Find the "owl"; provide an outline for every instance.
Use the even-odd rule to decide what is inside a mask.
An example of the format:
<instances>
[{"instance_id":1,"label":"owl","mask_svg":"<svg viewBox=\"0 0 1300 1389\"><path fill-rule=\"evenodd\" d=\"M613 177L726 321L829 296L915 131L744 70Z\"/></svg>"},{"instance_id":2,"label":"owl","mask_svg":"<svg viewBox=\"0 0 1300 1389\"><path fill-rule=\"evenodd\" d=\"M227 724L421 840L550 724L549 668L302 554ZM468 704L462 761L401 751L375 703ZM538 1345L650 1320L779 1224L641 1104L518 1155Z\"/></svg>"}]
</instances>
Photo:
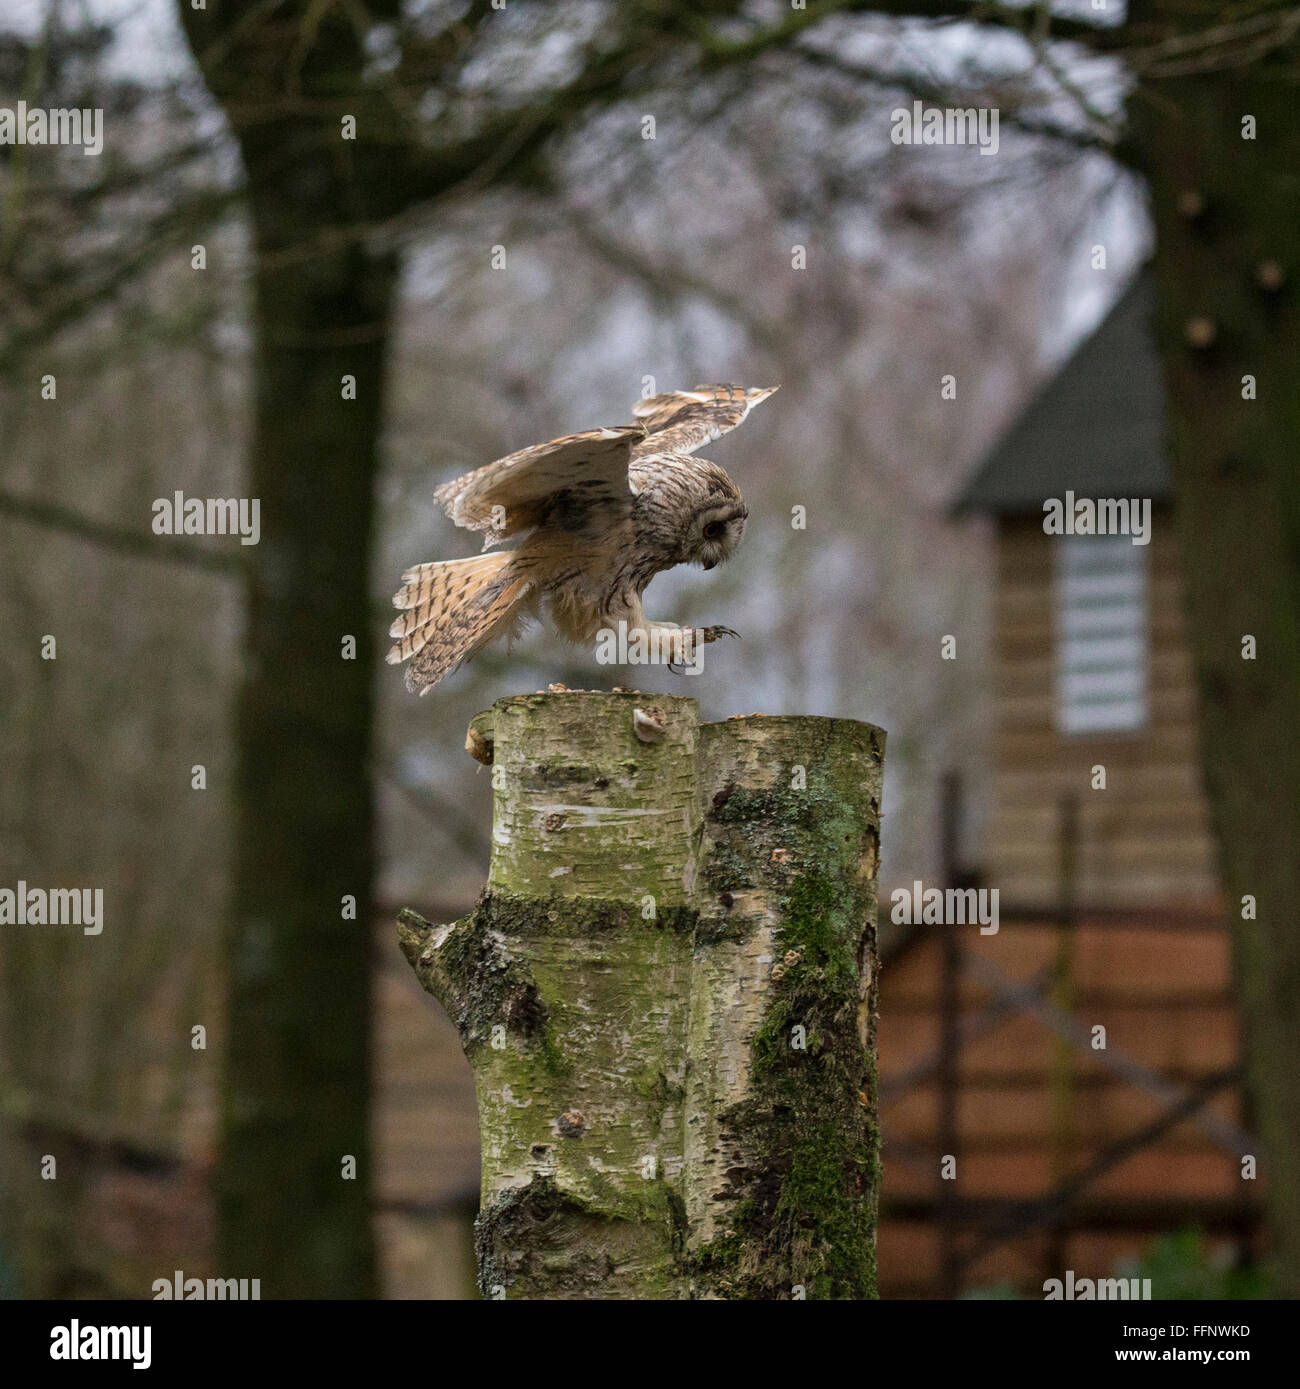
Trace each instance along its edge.
<instances>
[{"instance_id":1,"label":"owl","mask_svg":"<svg viewBox=\"0 0 1300 1389\"><path fill-rule=\"evenodd\" d=\"M743 535L747 510L739 489L723 469L693 452L739 425L753 407L777 390L713 385L650 396L633 406L634 424L584 431L519 451L446 483L433 494L456 525L484 534L484 553L469 558L419 564L405 571L393 604L402 611L389 630L395 643L385 658L391 665L410 660L404 680L409 691L423 694L495 638L512 636L525 621L547 615L561 637L588 645L605 629L639 635L649 650L668 651L668 661L689 662L702 644L737 634L725 627L682 627L645 618L640 597L654 575L680 564L698 564L708 571L732 556ZM507 539L519 541L513 550L493 549Z\"/></svg>"}]
</instances>

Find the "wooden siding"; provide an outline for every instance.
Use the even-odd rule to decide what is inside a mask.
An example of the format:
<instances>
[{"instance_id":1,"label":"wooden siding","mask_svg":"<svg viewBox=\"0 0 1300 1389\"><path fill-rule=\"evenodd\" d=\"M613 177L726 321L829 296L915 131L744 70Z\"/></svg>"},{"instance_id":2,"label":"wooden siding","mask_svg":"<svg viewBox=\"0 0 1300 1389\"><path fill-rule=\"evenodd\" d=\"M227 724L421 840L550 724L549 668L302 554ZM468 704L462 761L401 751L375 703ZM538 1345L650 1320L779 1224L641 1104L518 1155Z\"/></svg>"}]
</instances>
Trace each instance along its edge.
<instances>
[{"instance_id":1,"label":"wooden siding","mask_svg":"<svg viewBox=\"0 0 1300 1389\"><path fill-rule=\"evenodd\" d=\"M1213 898L1217 890L1217 865L1197 756L1196 694L1182 611L1182 587L1169 510L1156 507L1149 553L1149 601L1148 724L1140 731L1121 734L1065 735L1055 727L1054 538L1044 534L1038 517L1000 521L997 549L993 675L995 728L992 761L994 807L985 881L1000 890L1004 902L1048 907L1060 899L1060 801L1070 791L1078 794L1080 821L1078 895L1085 902L1140 905L1171 901L1196 902ZM1107 790L1090 789L1091 769L1098 762L1107 768Z\"/></svg>"}]
</instances>

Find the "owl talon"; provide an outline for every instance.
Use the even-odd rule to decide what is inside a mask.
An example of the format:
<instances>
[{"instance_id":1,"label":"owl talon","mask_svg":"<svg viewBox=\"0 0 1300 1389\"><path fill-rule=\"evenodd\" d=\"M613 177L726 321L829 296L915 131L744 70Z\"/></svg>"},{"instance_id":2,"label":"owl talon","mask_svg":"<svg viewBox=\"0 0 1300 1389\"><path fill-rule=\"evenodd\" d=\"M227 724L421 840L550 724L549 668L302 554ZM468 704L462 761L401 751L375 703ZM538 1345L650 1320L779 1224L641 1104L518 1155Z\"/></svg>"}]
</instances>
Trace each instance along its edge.
<instances>
[{"instance_id":1,"label":"owl talon","mask_svg":"<svg viewBox=\"0 0 1300 1389\"><path fill-rule=\"evenodd\" d=\"M703 639L706 643L716 641L723 637L728 637L740 639L740 635L734 630L725 626L714 625L703 629Z\"/></svg>"}]
</instances>

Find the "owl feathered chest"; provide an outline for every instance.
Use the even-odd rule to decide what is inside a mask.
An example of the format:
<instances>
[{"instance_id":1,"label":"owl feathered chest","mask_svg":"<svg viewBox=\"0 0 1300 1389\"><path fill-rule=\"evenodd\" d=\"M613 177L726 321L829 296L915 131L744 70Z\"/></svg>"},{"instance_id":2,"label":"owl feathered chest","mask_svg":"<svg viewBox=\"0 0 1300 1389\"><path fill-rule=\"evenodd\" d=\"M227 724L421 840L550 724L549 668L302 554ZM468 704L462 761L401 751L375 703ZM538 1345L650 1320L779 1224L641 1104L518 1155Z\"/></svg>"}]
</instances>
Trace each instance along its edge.
<instances>
[{"instance_id":1,"label":"owl feathered chest","mask_svg":"<svg viewBox=\"0 0 1300 1389\"><path fill-rule=\"evenodd\" d=\"M680 563L680 518L675 525L660 494L644 491L615 505L584 498L559 499L546 523L520 548L517 572L526 574L533 586L532 608L546 606L557 629L572 641L589 642L599 630L637 607L642 593L655 575Z\"/></svg>"},{"instance_id":2,"label":"owl feathered chest","mask_svg":"<svg viewBox=\"0 0 1300 1389\"><path fill-rule=\"evenodd\" d=\"M680 527L655 499L636 497L620 508L608 506L563 508L525 550L534 550L540 560L537 587L547 594L568 590L602 606L622 591L639 596L655 575L679 563Z\"/></svg>"}]
</instances>

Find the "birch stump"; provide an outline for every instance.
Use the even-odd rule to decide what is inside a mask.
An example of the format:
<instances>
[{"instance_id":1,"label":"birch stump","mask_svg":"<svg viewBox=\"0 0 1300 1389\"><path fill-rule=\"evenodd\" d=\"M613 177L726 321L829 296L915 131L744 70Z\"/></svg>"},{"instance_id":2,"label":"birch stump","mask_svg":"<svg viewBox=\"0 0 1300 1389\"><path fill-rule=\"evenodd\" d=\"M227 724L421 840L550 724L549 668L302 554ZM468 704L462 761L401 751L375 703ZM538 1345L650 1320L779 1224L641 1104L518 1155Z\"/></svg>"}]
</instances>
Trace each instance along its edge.
<instances>
[{"instance_id":1,"label":"birch stump","mask_svg":"<svg viewBox=\"0 0 1300 1389\"><path fill-rule=\"evenodd\" d=\"M875 1068L876 892L884 732L866 723L832 718L752 716L699 726L695 700L668 695L559 691L504 698L472 723L466 747L493 768L494 818L489 879L478 905L462 922L435 926L409 910L399 914L400 944L422 983L453 1016L475 1075L482 1142L482 1196L475 1237L483 1295L516 1298L867 1298L876 1295L875 1240L879 1166Z\"/></svg>"}]
</instances>

